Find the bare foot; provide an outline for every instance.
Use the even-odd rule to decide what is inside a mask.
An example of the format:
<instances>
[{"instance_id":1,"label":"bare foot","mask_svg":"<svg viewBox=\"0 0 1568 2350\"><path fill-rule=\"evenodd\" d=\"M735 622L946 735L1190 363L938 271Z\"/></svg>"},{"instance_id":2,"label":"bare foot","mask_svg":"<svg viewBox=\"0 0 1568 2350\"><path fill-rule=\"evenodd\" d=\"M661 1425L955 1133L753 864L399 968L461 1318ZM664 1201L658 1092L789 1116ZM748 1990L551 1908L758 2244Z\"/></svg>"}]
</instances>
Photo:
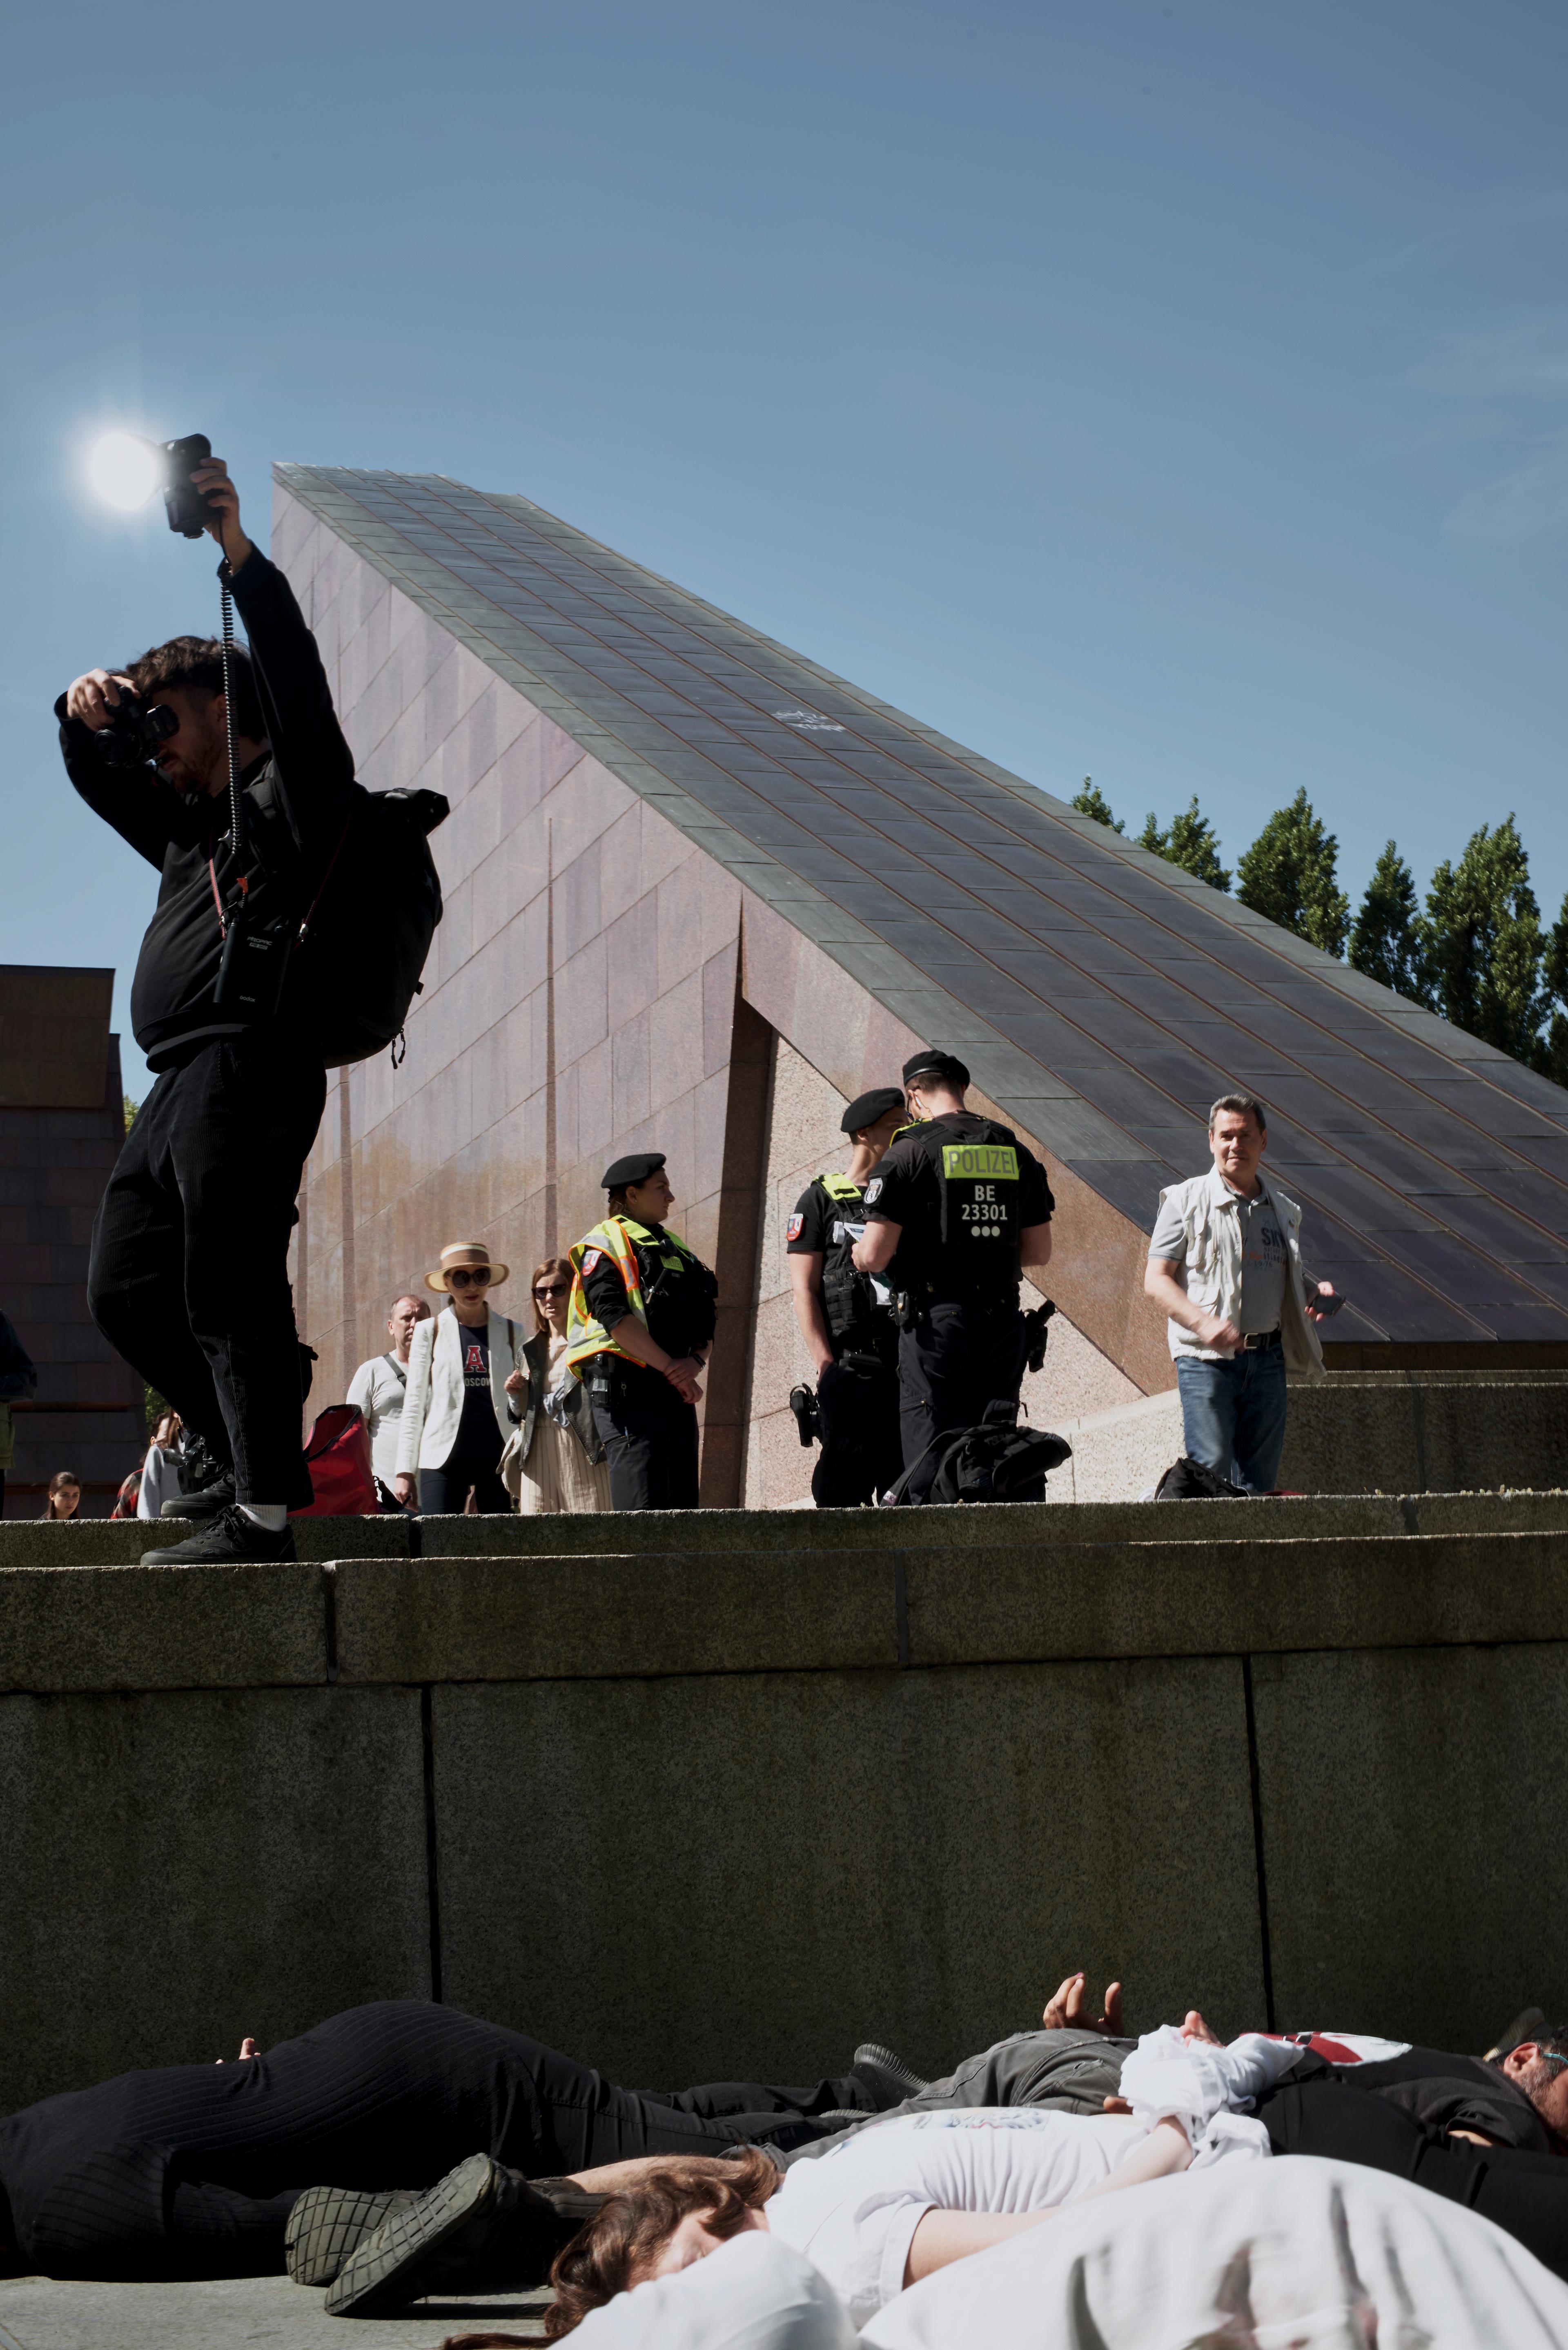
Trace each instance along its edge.
<instances>
[{"instance_id":1,"label":"bare foot","mask_svg":"<svg viewBox=\"0 0 1568 2350\"><path fill-rule=\"evenodd\" d=\"M1183 2039L1215 2047L1221 2047L1225 2044L1208 2024L1199 2011L1194 2010L1188 2012L1181 2030Z\"/></svg>"},{"instance_id":2,"label":"bare foot","mask_svg":"<svg viewBox=\"0 0 1568 2350\"><path fill-rule=\"evenodd\" d=\"M1091 2013L1085 1993L1085 1977L1081 1971L1065 1978L1042 2013L1044 2028L1085 2030L1116 2036L1123 2034L1120 1981L1110 1983L1105 1994L1105 2012L1096 2020Z\"/></svg>"}]
</instances>

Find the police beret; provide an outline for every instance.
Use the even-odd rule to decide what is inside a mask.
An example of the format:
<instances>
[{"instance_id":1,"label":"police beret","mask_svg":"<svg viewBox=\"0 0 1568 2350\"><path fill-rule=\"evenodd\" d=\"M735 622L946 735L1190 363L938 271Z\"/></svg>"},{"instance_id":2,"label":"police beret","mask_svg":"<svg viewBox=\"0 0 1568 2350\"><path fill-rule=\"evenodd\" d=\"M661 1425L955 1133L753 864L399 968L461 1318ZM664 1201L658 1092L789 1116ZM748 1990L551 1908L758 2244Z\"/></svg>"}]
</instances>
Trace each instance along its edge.
<instances>
[{"instance_id":1,"label":"police beret","mask_svg":"<svg viewBox=\"0 0 1568 2350\"><path fill-rule=\"evenodd\" d=\"M970 1070L956 1056L935 1048L929 1048L916 1054L904 1064L902 1074L906 1087L922 1077L933 1078L963 1091L971 1083Z\"/></svg>"},{"instance_id":2,"label":"police beret","mask_svg":"<svg viewBox=\"0 0 1568 2350\"><path fill-rule=\"evenodd\" d=\"M847 1136L874 1125L890 1111L904 1109L904 1096L901 1088L887 1087L870 1089L847 1106L841 1122L841 1129Z\"/></svg>"},{"instance_id":3,"label":"police beret","mask_svg":"<svg viewBox=\"0 0 1568 2350\"><path fill-rule=\"evenodd\" d=\"M602 1188L607 1191L616 1191L640 1184L667 1164L665 1155L658 1152L628 1155L615 1161L607 1169L602 1178Z\"/></svg>"}]
</instances>

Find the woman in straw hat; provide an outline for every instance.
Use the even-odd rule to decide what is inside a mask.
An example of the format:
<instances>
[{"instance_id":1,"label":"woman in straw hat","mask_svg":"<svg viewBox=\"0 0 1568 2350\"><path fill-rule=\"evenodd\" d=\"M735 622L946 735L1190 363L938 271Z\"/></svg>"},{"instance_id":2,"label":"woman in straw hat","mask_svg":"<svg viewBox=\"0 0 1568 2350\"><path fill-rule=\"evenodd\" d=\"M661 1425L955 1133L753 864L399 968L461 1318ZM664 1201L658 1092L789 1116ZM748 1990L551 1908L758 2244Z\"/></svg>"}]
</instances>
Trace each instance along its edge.
<instances>
[{"instance_id":1,"label":"woman in straw hat","mask_svg":"<svg viewBox=\"0 0 1568 2350\"><path fill-rule=\"evenodd\" d=\"M445 1307L416 1328L410 1347L398 1454L396 1489L399 1500L426 1514L462 1513L472 1490L476 1511L488 1513L510 1513L514 1505L497 1471L510 1421L509 1401L529 1383L516 1326L489 1305L490 1291L507 1278L509 1268L475 1242L443 1247L439 1266L425 1275L427 1287L450 1300Z\"/></svg>"}]
</instances>

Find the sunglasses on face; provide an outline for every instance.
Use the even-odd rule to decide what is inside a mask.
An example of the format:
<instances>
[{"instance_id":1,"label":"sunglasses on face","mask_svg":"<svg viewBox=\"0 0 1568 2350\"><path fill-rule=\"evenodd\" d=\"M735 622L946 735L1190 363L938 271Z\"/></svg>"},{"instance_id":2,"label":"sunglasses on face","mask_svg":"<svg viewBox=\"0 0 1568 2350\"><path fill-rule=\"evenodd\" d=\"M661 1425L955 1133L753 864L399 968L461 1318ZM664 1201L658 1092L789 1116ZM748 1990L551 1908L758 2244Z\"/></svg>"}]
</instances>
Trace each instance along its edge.
<instances>
[{"instance_id":1,"label":"sunglasses on face","mask_svg":"<svg viewBox=\"0 0 1568 2350\"><path fill-rule=\"evenodd\" d=\"M534 1292L535 1297L545 1298L567 1294L568 1284L558 1282L554 1284L536 1287Z\"/></svg>"},{"instance_id":2,"label":"sunglasses on face","mask_svg":"<svg viewBox=\"0 0 1568 2350\"><path fill-rule=\"evenodd\" d=\"M470 1270L466 1269L452 1271L448 1275L449 1284L452 1289L488 1285L492 1278L492 1269L488 1265Z\"/></svg>"}]
</instances>

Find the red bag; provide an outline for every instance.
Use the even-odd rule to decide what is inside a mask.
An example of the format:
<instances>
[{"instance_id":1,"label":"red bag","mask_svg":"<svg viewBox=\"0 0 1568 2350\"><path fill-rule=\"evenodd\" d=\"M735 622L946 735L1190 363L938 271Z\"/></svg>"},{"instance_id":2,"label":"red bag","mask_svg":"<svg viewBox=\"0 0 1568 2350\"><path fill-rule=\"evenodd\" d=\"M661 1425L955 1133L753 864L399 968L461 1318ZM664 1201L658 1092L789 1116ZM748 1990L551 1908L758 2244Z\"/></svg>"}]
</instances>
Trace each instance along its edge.
<instances>
[{"instance_id":1,"label":"red bag","mask_svg":"<svg viewBox=\"0 0 1568 2350\"><path fill-rule=\"evenodd\" d=\"M289 1513L291 1517L308 1515L346 1516L378 1513L379 1503L372 1470L369 1432L359 1409L344 1404L326 1407L316 1419L305 1447L315 1496L310 1506Z\"/></svg>"}]
</instances>

